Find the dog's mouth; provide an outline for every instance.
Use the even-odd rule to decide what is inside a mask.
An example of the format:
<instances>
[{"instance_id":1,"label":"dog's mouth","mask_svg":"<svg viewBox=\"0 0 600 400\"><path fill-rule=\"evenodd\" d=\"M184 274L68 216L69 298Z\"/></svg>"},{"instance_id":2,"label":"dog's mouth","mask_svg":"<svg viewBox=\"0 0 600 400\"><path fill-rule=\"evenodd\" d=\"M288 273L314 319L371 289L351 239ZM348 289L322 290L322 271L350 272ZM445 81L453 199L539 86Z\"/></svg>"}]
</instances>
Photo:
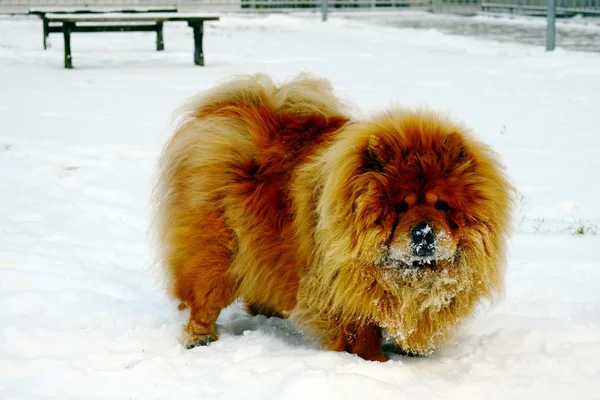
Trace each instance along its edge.
<instances>
[{"instance_id":1,"label":"dog's mouth","mask_svg":"<svg viewBox=\"0 0 600 400\"><path fill-rule=\"evenodd\" d=\"M396 268L409 269L436 269L438 262L440 259L432 257L412 257L400 259L393 258L388 255L384 256L384 264L388 266Z\"/></svg>"},{"instance_id":2,"label":"dog's mouth","mask_svg":"<svg viewBox=\"0 0 600 400\"><path fill-rule=\"evenodd\" d=\"M403 248L395 247L389 247L385 248L382 258L383 264L389 267L400 269L410 269L433 270L437 267L439 262L449 259L451 255L437 251L427 252L427 254L422 254L412 248L414 247L411 243L408 247L408 251L403 251Z\"/></svg>"},{"instance_id":3,"label":"dog's mouth","mask_svg":"<svg viewBox=\"0 0 600 400\"><path fill-rule=\"evenodd\" d=\"M435 268L437 264L437 260L435 259L425 258L421 258L423 259L413 260L410 265L414 268L426 268L435 269Z\"/></svg>"}]
</instances>

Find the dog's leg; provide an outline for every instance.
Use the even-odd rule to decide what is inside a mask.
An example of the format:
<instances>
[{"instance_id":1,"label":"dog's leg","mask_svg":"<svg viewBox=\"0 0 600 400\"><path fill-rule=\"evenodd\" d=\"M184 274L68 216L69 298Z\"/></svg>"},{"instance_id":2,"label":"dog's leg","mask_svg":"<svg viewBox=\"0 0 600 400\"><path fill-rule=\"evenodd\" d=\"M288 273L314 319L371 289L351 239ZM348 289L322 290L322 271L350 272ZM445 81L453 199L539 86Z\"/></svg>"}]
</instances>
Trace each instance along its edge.
<instances>
[{"instance_id":1,"label":"dog's leg","mask_svg":"<svg viewBox=\"0 0 600 400\"><path fill-rule=\"evenodd\" d=\"M190 315L188 323L183 326L182 344L189 349L198 346L206 345L218 339L215 323L222 309L226 307L232 302L235 292L235 286L233 282L227 275L226 271L227 263L225 265L213 262L206 262L202 267L202 277L197 279L197 282L193 290L193 299L187 300L190 307Z\"/></svg>"},{"instance_id":2,"label":"dog's leg","mask_svg":"<svg viewBox=\"0 0 600 400\"><path fill-rule=\"evenodd\" d=\"M167 256L167 262L171 268L173 280L173 294L181 301L180 310L186 306L190 308L190 315L188 323L184 325L183 330L182 342L186 348L191 348L209 343L218 339L215 323L222 309L228 306L236 296L236 282L228 275L228 267L234 255L235 245L233 234L227 227L218 213L201 213L203 215L189 216L180 220L185 222L172 227L170 238L170 250Z\"/></svg>"},{"instance_id":3,"label":"dog's leg","mask_svg":"<svg viewBox=\"0 0 600 400\"><path fill-rule=\"evenodd\" d=\"M378 326L371 324L357 326L355 325L349 325L341 328L334 340L327 345L328 349L336 351L344 351L355 354L366 360L373 361L378 361L385 362L386 358L381 349L382 343L382 335L381 330Z\"/></svg>"}]
</instances>

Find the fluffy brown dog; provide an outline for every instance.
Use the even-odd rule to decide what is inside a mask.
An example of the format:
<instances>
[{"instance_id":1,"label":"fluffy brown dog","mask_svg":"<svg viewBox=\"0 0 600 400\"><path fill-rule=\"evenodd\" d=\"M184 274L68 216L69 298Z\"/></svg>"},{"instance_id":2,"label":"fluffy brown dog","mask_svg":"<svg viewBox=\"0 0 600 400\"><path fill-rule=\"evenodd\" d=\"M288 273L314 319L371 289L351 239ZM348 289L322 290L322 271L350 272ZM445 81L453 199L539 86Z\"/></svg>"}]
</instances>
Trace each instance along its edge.
<instances>
[{"instance_id":1,"label":"fluffy brown dog","mask_svg":"<svg viewBox=\"0 0 600 400\"><path fill-rule=\"evenodd\" d=\"M368 360L385 360L381 347L383 329L406 353L427 354L454 330L459 322L472 313L479 301L501 293L512 189L492 151L469 135L463 127L429 111L391 110L366 121L351 121L327 80L302 76L278 87L267 76L259 75L234 79L190 101L182 112L183 119L165 150L156 195L161 247L172 294L191 310L189 321L184 327L184 343L188 348L218 339L215 324L221 310L238 297L244 299L250 312L271 315L288 315L316 331L328 349L355 353Z\"/></svg>"}]
</instances>

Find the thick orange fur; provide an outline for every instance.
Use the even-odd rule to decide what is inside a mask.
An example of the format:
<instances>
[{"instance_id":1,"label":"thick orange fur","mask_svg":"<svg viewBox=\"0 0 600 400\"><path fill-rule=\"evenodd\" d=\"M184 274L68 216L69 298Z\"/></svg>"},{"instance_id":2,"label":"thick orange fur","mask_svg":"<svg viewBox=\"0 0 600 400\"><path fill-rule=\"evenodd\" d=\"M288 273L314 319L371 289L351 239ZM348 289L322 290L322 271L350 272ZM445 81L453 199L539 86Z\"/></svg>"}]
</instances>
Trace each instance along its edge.
<instances>
[{"instance_id":1,"label":"thick orange fur","mask_svg":"<svg viewBox=\"0 0 600 400\"><path fill-rule=\"evenodd\" d=\"M190 347L217 339L215 323L220 311L236 298L245 299L249 312L290 316L319 334L327 349L351 352L369 360L385 360L381 347L383 329L405 353L427 354L446 338L483 298L492 299L502 291L506 236L508 232L512 190L491 150L474 139L463 127L428 111L391 110L366 121L352 121L327 81L304 75L279 87L263 74L234 79L190 101L182 111L182 120L162 157L156 195L160 244L172 294L191 310L190 319L184 330L184 343ZM402 268L385 260L391 248L403 257L412 225L425 219L440 233L440 256L432 268ZM449 204L449 210L438 210L440 200Z\"/></svg>"}]
</instances>

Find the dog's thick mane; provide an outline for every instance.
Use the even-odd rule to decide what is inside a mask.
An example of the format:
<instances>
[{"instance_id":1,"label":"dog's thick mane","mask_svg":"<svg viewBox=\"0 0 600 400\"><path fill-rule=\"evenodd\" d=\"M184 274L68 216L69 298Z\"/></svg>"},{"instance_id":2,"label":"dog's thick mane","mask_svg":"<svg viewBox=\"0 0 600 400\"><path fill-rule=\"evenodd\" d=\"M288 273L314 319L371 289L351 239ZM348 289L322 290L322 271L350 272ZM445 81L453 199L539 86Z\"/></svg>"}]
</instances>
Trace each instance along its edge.
<instances>
[{"instance_id":1,"label":"dog's thick mane","mask_svg":"<svg viewBox=\"0 0 600 400\"><path fill-rule=\"evenodd\" d=\"M396 109L344 128L328 148L302 167L294 188L294 196L298 205L298 229L303 239L311 241L304 247L313 248L311 269L300 285L299 303L292 315L297 319L308 321L310 325L323 325L322 330L331 325L346 325L352 321L370 321L384 328L407 351L421 354L429 352L451 332L458 321L471 315L481 299L495 300L502 294L507 234L510 228L511 188L492 150L478 141L463 127L435 113L425 110L416 111ZM373 181L383 181L382 175L360 176L366 148L374 136L391 134L398 145L394 150L400 158L414 147L425 153L436 141L453 140L459 134L462 152L469 155L450 168L461 172L479 197L471 205L468 217L470 222L463 227L457 257L439 263L436 271L394 271L372 262L381 254L381 242L376 231L368 226L374 223L361 213L361 208L379 206L379 195L373 192ZM452 161L438 161L448 166ZM376 203L369 203L374 196Z\"/></svg>"}]
</instances>

